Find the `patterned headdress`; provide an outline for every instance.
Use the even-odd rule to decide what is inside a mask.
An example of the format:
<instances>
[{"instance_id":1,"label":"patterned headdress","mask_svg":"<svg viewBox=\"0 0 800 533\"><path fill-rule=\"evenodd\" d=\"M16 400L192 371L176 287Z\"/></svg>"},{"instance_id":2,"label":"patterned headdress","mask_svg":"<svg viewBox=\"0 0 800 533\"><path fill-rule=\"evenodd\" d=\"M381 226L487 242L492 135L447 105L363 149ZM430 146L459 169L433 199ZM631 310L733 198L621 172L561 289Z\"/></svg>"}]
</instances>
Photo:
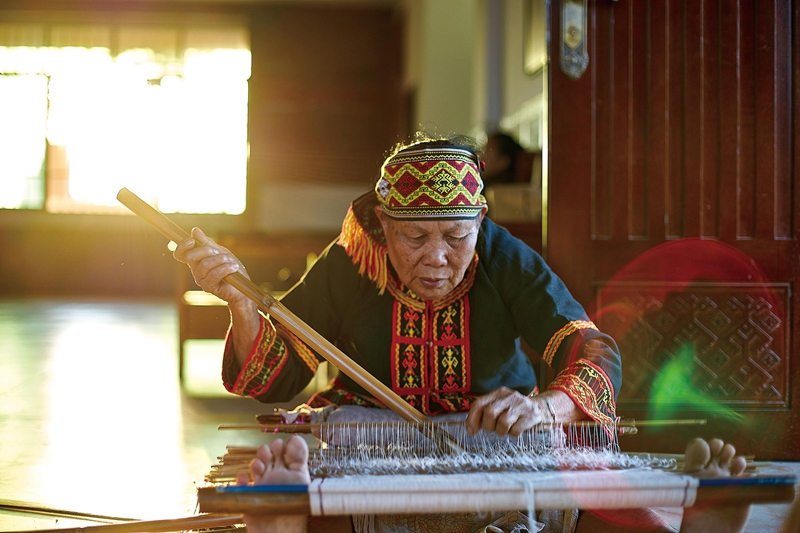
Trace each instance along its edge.
<instances>
[{"instance_id":1,"label":"patterned headdress","mask_svg":"<svg viewBox=\"0 0 800 533\"><path fill-rule=\"evenodd\" d=\"M383 164L381 177L375 188L378 200L387 214L394 218L470 219L476 217L486 205L486 201L481 193L483 186L477 157L469 150L450 147L418 147L412 146L387 159Z\"/></svg>"}]
</instances>

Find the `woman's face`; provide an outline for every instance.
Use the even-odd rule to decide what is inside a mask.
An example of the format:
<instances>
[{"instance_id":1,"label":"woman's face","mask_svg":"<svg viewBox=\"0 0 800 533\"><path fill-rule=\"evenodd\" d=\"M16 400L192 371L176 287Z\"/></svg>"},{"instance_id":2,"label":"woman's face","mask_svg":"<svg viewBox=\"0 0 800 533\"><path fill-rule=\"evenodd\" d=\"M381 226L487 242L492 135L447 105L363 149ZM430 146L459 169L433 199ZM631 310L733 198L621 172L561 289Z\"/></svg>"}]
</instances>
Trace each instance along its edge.
<instances>
[{"instance_id":1,"label":"woman's face","mask_svg":"<svg viewBox=\"0 0 800 533\"><path fill-rule=\"evenodd\" d=\"M382 225L386 239L389 259L403 284L424 300L433 300L445 296L461 282L468 267L474 256L480 224L485 213L485 209L473 220L395 220L385 214L380 206L376 206L376 214Z\"/></svg>"}]
</instances>

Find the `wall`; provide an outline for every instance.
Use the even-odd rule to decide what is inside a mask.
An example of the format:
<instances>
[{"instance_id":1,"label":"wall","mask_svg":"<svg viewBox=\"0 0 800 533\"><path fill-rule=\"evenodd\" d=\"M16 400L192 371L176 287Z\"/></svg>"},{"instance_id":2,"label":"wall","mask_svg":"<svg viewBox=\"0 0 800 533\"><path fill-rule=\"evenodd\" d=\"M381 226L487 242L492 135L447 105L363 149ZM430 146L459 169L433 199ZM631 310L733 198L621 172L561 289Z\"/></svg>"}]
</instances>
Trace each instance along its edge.
<instances>
[{"instance_id":1,"label":"wall","mask_svg":"<svg viewBox=\"0 0 800 533\"><path fill-rule=\"evenodd\" d=\"M541 149L543 142L543 101L544 82L543 71L533 75L528 74L523 70L524 60L523 54L525 37L523 20L525 15L523 0L509 0L505 2L503 64L504 83L503 90L503 115L500 128L513 134L522 145L530 149ZM534 36L543 40L545 36Z\"/></svg>"},{"instance_id":2,"label":"wall","mask_svg":"<svg viewBox=\"0 0 800 533\"><path fill-rule=\"evenodd\" d=\"M336 208L319 209L308 203L318 197L329 195L336 206L346 205L357 195L367 191L376 182L378 169L386 150L405 135L401 113L402 84L401 15L390 9L330 8L303 8L285 5L265 7L254 14L251 37L254 55L251 83L251 157L250 174L256 226L262 229L338 230L344 212ZM257 59L255 50L263 52Z\"/></svg>"},{"instance_id":3,"label":"wall","mask_svg":"<svg viewBox=\"0 0 800 533\"><path fill-rule=\"evenodd\" d=\"M524 73L523 65L525 0L404 0L401 4L406 17L404 46L405 54L403 86L416 95L415 125L444 134L455 132L471 134L480 137L501 127L519 136L527 147L536 148L541 146L544 79L541 72L533 76Z\"/></svg>"},{"instance_id":4,"label":"wall","mask_svg":"<svg viewBox=\"0 0 800 533\"><path fill-rule=\"evenodd\" d=\"M419 9L418 75L416 123L426 130L442 134L471 132L473 121L471 117L473 81L475 71L476 35L483 16L479 13L477 0L420 0Z\"/></svg>"},{"instance_id":5,"label":"wall","mask_svg":"<svg viewBox=\"0 0 800 533\"><path fill-rule=\"evenodd\" d=\"M143 5L125 7L151 13L188 12L245 14L251 21L252 75L250 82L249 138L251 145L247 209L243 215L230 217L196 216L176 217L184 227L200 226L216 237L257 233L279 248L302 234L322 243L336 236L341 216L351 198L370 187L386 150L419 125L443 133L460 132L483 133L499 120L512 131L539 131L537 94L541 94L542 78L528 78L521 70L523 0L404 0L397 5L356 5L212 2L171 4L154 0ZM186 284L182 268L177 273L162 238L142 222L129 217L50 215L45 213L0 211L0 295L170 295ZM8 0L0 8L0 21L23 18L58 17L60 13L91 13L93 17L121 17L112 6L53 0L38 1L35 12L28 1ZM497 33L504 40L498 53Z\"/></svg>"}]
</instances>

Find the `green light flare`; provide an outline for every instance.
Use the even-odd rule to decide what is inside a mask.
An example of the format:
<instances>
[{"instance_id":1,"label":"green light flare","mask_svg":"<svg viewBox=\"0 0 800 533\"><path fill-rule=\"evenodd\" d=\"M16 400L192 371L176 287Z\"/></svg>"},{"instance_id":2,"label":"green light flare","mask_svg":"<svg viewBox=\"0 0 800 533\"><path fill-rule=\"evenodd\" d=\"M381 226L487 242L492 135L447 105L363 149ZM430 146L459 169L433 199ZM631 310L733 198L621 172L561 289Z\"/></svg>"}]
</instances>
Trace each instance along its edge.
<instances>
[{"instance_id":1,"label":"green light flare","mask_svg":"<svg viewBox=\"0 0 800 533\"><path fill-rule=\"evenodd\" d=\"M650 403L650 419L667 419L674 418L675 411L689 409L711 413L717 417L723 418L734 422L742 422L744 417L730 408L723 405L716 399L710 398L695 390L691 382L691 376L700 371L690 347L684 347L675 358L663 366L653 385Z\"/></svg>"}]
</instances>

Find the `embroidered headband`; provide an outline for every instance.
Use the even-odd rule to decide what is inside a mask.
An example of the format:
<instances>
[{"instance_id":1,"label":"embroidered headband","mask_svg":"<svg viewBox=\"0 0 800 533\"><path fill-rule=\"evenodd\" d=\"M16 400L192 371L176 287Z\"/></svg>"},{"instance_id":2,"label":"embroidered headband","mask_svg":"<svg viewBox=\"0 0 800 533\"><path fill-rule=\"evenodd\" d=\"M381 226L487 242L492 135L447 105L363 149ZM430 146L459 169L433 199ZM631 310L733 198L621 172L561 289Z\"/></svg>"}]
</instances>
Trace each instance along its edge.
<instances>
[{"instance_id":1,"label":"embroidered headband","mask_svg":"<svg viewBox=\"0 0 800 533\"><path fill-rule=\"evenodd\" d=\"M487 204L482 194L483 184L480 174L479 163L475 155L468 150L455 148L417 148L412 147L398 153L384 162L381 177L375 188L378 200L387 214L394 218L422 218L467 219L476 217Z\"/></svg>"}]
</instances>

